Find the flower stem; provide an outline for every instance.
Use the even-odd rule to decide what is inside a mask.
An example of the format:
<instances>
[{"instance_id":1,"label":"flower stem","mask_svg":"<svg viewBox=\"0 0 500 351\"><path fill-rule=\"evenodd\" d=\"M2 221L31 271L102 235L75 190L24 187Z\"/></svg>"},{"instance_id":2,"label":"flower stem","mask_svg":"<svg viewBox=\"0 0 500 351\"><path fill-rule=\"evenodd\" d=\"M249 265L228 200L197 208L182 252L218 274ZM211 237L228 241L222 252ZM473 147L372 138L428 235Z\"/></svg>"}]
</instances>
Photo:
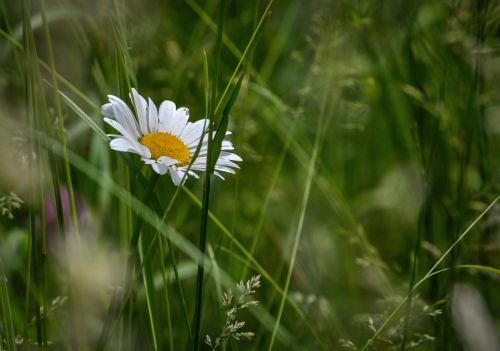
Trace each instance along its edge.
<instances>
[{"instance_id":1,"label":"flower stem","mask_svg":"<svg viewBox=\"0 0 500 351\"><path fill-rule=\"evenodd\" d=\"M199 347L201 315L203 291L204 271L204 258L206 243L206 238L208 219L208 211L210 187L210 176L207 174L204 187L202 207L202 213L200 235L199 248L202 254L198 267L196 289L195 314L193 329L193 351L197 351Z\"/></svg>"}]
</instances>

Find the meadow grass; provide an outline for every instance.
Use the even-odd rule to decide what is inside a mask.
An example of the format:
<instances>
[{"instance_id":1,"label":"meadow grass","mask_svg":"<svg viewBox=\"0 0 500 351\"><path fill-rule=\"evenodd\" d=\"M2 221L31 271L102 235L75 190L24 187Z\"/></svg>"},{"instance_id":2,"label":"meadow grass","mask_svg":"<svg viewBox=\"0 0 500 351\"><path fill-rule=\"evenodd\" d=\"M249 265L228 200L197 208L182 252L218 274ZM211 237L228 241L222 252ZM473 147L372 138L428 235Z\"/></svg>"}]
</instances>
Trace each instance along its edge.
<instances>
[{"instance_id":1,"label":"meadow grass","mask_svg":"<svg viewBox=\"0 0 500 351\"><path fill-rule=\"evenodd\" d=\"M10 350L492 350L500 348L498 298L500 214L499 159L499 44L500 8L494 1L285 1L189 0L174 2L123 0L95 1L65 0L0 0L0 350ZM174 187L169 175L160 176L134 154L114 152L109 146L112 129L104 123L101 108L108 94L116 95L134 107L127 94L134 88L158 104L166 98L190 109L190 121L208 118L207 171ZM243 160L235 175L225 173L225 181L213 175L224 137L230 139ZM201 141L186 167L191 168L201 149Z\"/></svg>"}]
</instances>

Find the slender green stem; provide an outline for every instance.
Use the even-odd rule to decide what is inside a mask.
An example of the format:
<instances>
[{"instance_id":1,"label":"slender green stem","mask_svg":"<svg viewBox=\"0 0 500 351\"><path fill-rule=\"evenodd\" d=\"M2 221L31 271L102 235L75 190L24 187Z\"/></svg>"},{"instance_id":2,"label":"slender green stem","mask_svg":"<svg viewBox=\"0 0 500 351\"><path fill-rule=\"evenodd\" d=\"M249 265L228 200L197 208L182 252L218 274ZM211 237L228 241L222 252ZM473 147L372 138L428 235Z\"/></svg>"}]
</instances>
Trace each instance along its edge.
<instances>
[{"instance_id":1,"label":"slender green stem","mask_svg":"<svg viewBox=\"0 0 500 351\"><path fill-rule=\"evenodd\" d=\"M189 316L185 297L177 267L177 264L174 251L173 252L174 247L171 241L167 236L167 248L169 252L169 258L173 269L178 290L179 294L181 298L181 303L183 311L183 315L186 326L188 333L188 338L190 344L193 340L193 335L191 327L189 320Z\"/></svg>"},{"instance_id":2,"label":"slender green stem","mask_svg":"<svg viewBox=\"0 0 500 351\"><path fill-rule=\"evenodd\" d=\"M282 315L291 280L292 273L294 268L296 256L302 233L302 230L309 198L311 187L313 181L316 161L318 154L319 145L313 149L313 153L309 164L304 191L301 203L300 213L297 226L295 233L295 238L292 250L292 255L291 257L283 291L283 295L281 299L275 325L272 334L270 342L268 347L268 351L272 350ZM319 141L320 134L318 132L316 137Z\"/></svg>"},{"instance_id":3,"label":"slender green stem","mask_svg":"<svg viewBox=\"0 0 500 351\"><path fill-rule=\"evenodd\" d=\"M195 318L193 326L193 351L198 351L199 345L202 303L203 291L204 269L204 260L202 257L201 260L198 264L197 280L196 285L195 312ZM205 182L203 196L201 225L199 247L200 251L204 254L205 252L206 240L206 236L208 220L209 191L210 183L210 175L207 176Z\"/></svg>"},{"instance_id":4,"label":"slender green stem","mask_svg":"<svg viewBox=\"0 0 500 351\"><path fill-rule=\"evenodd\" d=\"M152 272L150 255L148 255L148 259L145 260L145 256L142 242L145 241L145 245L153 245L154 239L149 244L149 238L146 237L149 235L143 235L139 241L138 246L138 252L139 256L140 264L144 266L144 270L142 274L145 292L148 315L149 320L153 346L154 351L159 349L159 343L156 325L155 316L153 309L156 304L154 297L153 285L152 280Z\"/></svg>"},{"instance_id":5,"label":"slender green stem","mask_svg":"<svg viewBox=\"0 0 500 351\"><path fill-rule=\"evenodd\" d=\"M412 264L412 269L408 293L403 331L403 338L401 346L401 351L405 351L406 340L409 321L411 315L411 311L412 305L414 285L416 277L417 267L419 254L419 250L421 245L421 239L422 227L420 226L417 232L417 236L415 241Z\"/></svg>"},{"instance_id":6,"label":"slender green stem","mask_svg":"<svg viewBox=\"0 0 500 351\"><path fill-rule=\"evenodd\" d=\"M7 344L7 350L12 351L17 350L15 339L15 333L13 320L11 307L8 290L7 283L7 278L4 271L3 267L3 263L0 258L0 310L2 317L3 327L6 338Z\"/></svg>"},{"instance_id":7,"label":"slender green stem","mask_svg":"<svg viewBox=\"0 0 500 351\"><path fill-rule=\"evenodd\" d=\"M163 242L162 238L159 238L159 246L161 269L161 275L164 289L164 295L166 308L167 318L168 337L169 343L169 350L174 351L173 335L172 320L171 312L170 307L169 288L167 270L164 262L165 252L164 254ZM189 326L189 320L188 323Z\"/></svg>"},{"instance_id":8,"label":"slender green stem","mask_svg":"<svg viewBox=\"0 0 500 351\"><path fill-rule=\"evenodd\" d=\"M43 328L42 323L42 319L40 311L40 306L38 293L38 289L40 285L40 269L39 258L38 241L36 237L36 229L33 229L31 235L32 233L32 250L33 274L33 287L32 289L34 297L33 299L34 303L35 312L36 334L37 343L39 347L43 348L43 339L42 334Z\"/></svg>"},{"instance_id":9,"label":"slender green stem","mask_svg":"<svg viewBox=\"0 0 500 351\"><path fill-rule=\"evenodd\" d=\"M71 173L67 152L67 146L65 133L64 120L60 96L58 93L58 80L55 65L50 30L47 22L45 10L45 1L41 0L42 16L45 37L46 37L50 71L52 84L54 89L54 104L57 118L59 138L63 147L63 160L65 176L68 193L68 197L72 223L72 233L78 240L79 236L78 214L77 213L75 198ZM62 215L62 208L59 187L55 188L56 206L58 210L58 219L60 222L60 230L64 232L64 216Z\"/></svg>"},{"instance_id":10,"label":"slender green stem","mask_svg":"<svg viewBox=\"0 0 500 351\"><path fill-rule=\"evenodd\" d=\"M201 219L199 245L199 249L202 253L202 257L198 265L196 285L195 307L193 327L193 344L192 351L198 351L200 343L200 335L202 312L203 289L204 275L204 256L206 247L206 243L208 220L208 214L210 198L210 184L213 167L209 166L213 163L211 159L212 153L212 140L213 126L215 118L214 113L215 113L214 106L217 94L218 79L220 63L220 59L222 44L224 18L226 7L226 1L222 0L220 4L218 30L215 51L214 63L210 98L208 103L209 118L207 152L207 168L203 191L202 212Z\"/></svg>"}]
</instances>

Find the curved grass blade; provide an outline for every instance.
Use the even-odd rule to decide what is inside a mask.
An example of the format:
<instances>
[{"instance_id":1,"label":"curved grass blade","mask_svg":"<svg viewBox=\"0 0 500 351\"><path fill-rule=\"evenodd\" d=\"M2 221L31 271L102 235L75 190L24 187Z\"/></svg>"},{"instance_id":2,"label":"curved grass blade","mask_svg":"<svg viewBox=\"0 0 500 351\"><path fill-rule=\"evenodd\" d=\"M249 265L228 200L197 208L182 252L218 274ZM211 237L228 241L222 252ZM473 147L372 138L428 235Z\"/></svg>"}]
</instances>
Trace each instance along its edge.
<instances>
[{"instance_id":1,"label":"curved grass blade","mask_svg":"<svg viewBox=\"0 0 500 351\"><path fill-rule=\"evenodd\" d=\"M103 141L109 142L109 138L99 125L74 102L66 95L60 90L58 90L59 93L62 97L68 106L81 118L100 136Z\"/></svg>"}]
</instances>

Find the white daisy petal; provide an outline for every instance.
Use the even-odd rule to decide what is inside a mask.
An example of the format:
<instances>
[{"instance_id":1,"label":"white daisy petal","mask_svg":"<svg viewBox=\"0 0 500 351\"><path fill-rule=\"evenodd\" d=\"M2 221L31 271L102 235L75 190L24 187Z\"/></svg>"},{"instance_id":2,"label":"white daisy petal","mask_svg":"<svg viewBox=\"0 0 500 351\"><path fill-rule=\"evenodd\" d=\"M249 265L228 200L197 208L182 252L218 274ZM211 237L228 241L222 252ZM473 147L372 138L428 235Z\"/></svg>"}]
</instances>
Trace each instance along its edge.
<instances>
[{"instance_id":1,"label":"white daisy petal","mask_svg":"<svg viewBox=\"0 0 500 351\"><path fill-rule=\"evenodd\" d=\"M104 117L110 118L114 118L114 113L112 105L112 103L107 103L101 106L101 113L102 113Z\"/></svg>"},{"instance_id":2,"label":"white daisy petal","mask_svg":"<svg viewBox=\"0 0 500 351\"><path fill-rule=\"evenodd\" d=\"M157 132L158 128L158 114L156 106L150 98L149 97L148 114L148 123L149 131L152 132Z\"/></svg>"},{"instance_id":3,"label":"white daisy petal","mask_svg":"<svg viewBox=\"0 0 500 351\"><path fill-rule=\"evenodd\" d=\"M158 117L159 120L158 129L159 132L170 132L171 127L173 122L173 118L174 113L176 110L176 106L174 102L168 100L164 100L161 104L159 108Z\"/></svg>"},{"instance_id":4,"label":"white daisy petal","mask_svg":"<svg viewBox=\"0 0 500 351\"><path fill-rule=\"evenodd\" d=\"M233 153L226 152L222 150L219 157L224 157L226 159L233 161L243 161L243 159L239 156Z\"/></svg>"},{"instance_id":5,"label":"white daisy petal","mask_svg":"<svg viewBox=\"0 0 500 351\"><path fill-rule=\"evenodd\" d=\"M199 176L199 175L194 172L190 170L188 173L190 175L197 179L201 178Z\"/></svg>"},{"instance_id":6,"label":"white daisy petal","mask_svg":"<svg viewBox=\"0 0 500 351\"><path fill-rule=\"evenodd\" d=\"M110 125L128 139L132 141L135 141L135 139L120 123L113 119L108 118L104 118L104 121Z\"/></svg>"},{"instance_id":7,"label":"white daisy petal","mask_svg":"<svg viewBox=\"0 0 500 351\"><path fill-rule=\"evenodd\" d=\"M158 163L161 163L167 166L171 166L179 163L179 161L174 159L167 156L163 156L159 158L158 159Z\"/></svg>"},{"instance_id":8,"label":"white daisy petal","mask_svg":"<svg viewBox=\"0 0 500 351\"><path fill-rule=\"evenodd\" d=\"M224 157L219 157L219 158L216 163L216 167L219 166L225 166L233 168L239 168L239 165L236 164L230 160ZM207 161L207 157L206 156L202 156L197 158L193 164L193 167L205 166Z\"/></svg>"},{"instance_id":9,"label":"white daisy petal","mask_svg":"<svg viewBox=\"0 0 500 351\"><path fill-rule=\"evenodd\" d=\"M140 136L135 119L132 112L125 102L117 97L112 95L108 95L109 100L111 103L111 107L113 111L113 115L114 119L120 123L134 138L134 139L138 139Z\"/></svg>"},{"instance_id":10,"label":"white daisy petal","mask_svg":"<svg viewBox=\"0 0 500 351\"><path fill-rule=\"evenodd\" d=\"M208 146L206 145L202 145L199 151L199 156L201 156L206 155L208 148ZM198 145L196 144L191 147L189 147L189 149L192 156L197 149L198 147Z\"/></svg>"},{"instance_id":11,"label":"white daisy petal","mask_svg":"<svg viewBox=\"0 0 500 351\"><path fill-rule=\"evenodd\" d=\"M193 146L197 147L199 143L199 139L200 139L203 133L208 127L209 119L202 119L191 124L184 129L181 136L180 136L184 143L189 147Z\"/></svg>"},{"instance_id":12,"label":"white daisy petal","mask_svg":"<svg viewBox=\"0 0 500 351\"><path fill-rule=\"evenodd\" d=\"M231 142L227 141L228 140L223 140L221 146L221 150L224 151L234 150L234 148Z\"/></svg>"},{"instance_id":13,"label":"white daisy petal","mask_svg":"<svg viewBox=\"0 0 500 351\"><path fill-rule=\"evenodd\" d=\"M216 175L217 176L223 180L225 180L225 179L219 172L215 171L214 170L214 175Z\"/></svg>"},{"instance_id":14,"label":"white daisy petal","mask_svg":"<svg viewBox=\"0 0 500 351\"><path fill-rule=\"evenodd\" d=\"M140 128L143 135L149 133L148 129L147 128L147 114L148 106L146 100L139 94L138 93L135 88L132 88L132 93L131 91L130 97L133 102L137 115Z\"/></svg>"},{"instance_id":15,"label":"white daisy petal","mask_svg":"<svg viewBox=\"0 0 500 351\"><path fill-rule=\"evenodd\" d=\"M239 168L239 166L233 162L225 158L220 158L220 156L216 163L216 167L221 166L226 166L234 168Z\"/></svg>"},{"instance_id":16,"label":"white daisy petal","mask_svg":"<svg viewBox=\"0 0 500 351\"><path fill-rule=\"evenodd\" d=\"M148 158L142 158L142 161L147 164L150 165L157 162L156 160Z\"/></svg>"},{"instance_id":17,"label":"white daisy petal","mask_svg":"<svg viewBox=\"0 0 500 351\"><path fill-rule=\"evenodd\" d=\"M232 143L224 139L221 145L221 151L229 151L234 150ZM207 155L206 154L208 147L208 143L204 141L203 144L203 145L200 150L200 156L205 155ZM191 146L188 146L189 150L193 152L197 149L197 143L192 143Z\"/></svg>"},{"instance_id":18,"label":"white daisy petal","mask_svg":"<svg viewBox=\"0 0 500 351\"><path fill-rule=\"evenodd\" d=\"M171 176L172 182L173 180L174 185L178 186L181 182L184 174L180 172L181 171L172 167L168 169Z\"/></svg>"},{"instance_id":19,"label":"white daisy petal","mask_svg":"<svg viewBox=\"0 0 500 351\"><path fill-rule=\"evenodd\" d=\"M202 172L206 171L206 166L205 164L203 165L192 165L191 170L196 171L202 171Z\"/></svg>"},{"instance_id":20,"label":"white daisy petal","mask_svg":"<svg viewBox=\"0 0 500 351\"><path fill-rule=\"evenodd\" d=\"M173 117L174 122L171 128L170 133L175 136L179 136L185 127L188 121L189 117L189 111L186 107L181 107L174 112Z\"/></svg>"},{"instance_id":21,"label":"white daisy petal","mask_svg":"<svg viewBox=\"0 0 500 351\"><path fill-rule=\"evenodd\" d=\"M222 166L216 165L215 169L218 171L226 172L228 173L235 174L236 172L233 168Z\"/></svg>"},{"instance_id":22,"label":"white daisy petal","mask_svg":"<svg viewBox=\"0 0 500 351\"><path fill-rule=\"evenodd\" d=\"M115 139L111 140L110 145L111 149L118 151L135 153L140 155L143 157L150 157L150 151L146 147L141 144L137 142L132 141L124 137L120 137Z\"/></svg>"},{"instance_id":23,"label":"white daisy petal","mask_svg":"<svg viewBox=\"0 0 500 351\"><path fill-rule=\"evenodd\" d=\"M163 175L167 173L169 169L165 164L161 163L158 163L156 162L151 164L152 167L155 172L161 175Z\"/></svg>"}]
</instances>

